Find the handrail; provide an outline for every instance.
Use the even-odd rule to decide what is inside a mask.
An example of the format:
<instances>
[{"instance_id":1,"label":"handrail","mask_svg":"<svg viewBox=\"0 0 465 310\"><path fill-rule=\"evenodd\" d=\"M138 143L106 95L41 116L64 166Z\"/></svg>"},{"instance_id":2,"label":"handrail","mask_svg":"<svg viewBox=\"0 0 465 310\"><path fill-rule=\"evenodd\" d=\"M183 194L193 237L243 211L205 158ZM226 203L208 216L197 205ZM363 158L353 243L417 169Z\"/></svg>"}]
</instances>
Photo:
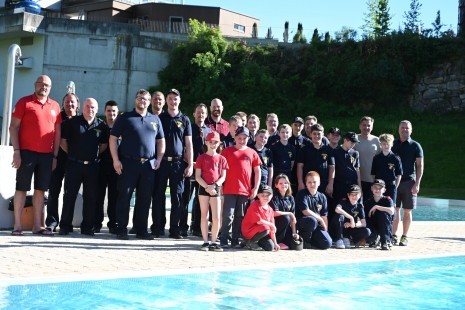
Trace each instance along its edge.
<instances>
[{"instance_id":1,"label":"handrail","mask_svg":"<svg viewBox=\"0 0 465 310\"><path fill-rule=\"evenodd\" d=\"M13 86L14 82L15 64L21 63L20 58L22 56L20 47L16 44L12 44L9 48L7 70L6 82L3 115L2 128L1 145L9 146L9 141L10 137L9 132L9 127L11 120L12 106Z\"/></svg>"}]
</instances>

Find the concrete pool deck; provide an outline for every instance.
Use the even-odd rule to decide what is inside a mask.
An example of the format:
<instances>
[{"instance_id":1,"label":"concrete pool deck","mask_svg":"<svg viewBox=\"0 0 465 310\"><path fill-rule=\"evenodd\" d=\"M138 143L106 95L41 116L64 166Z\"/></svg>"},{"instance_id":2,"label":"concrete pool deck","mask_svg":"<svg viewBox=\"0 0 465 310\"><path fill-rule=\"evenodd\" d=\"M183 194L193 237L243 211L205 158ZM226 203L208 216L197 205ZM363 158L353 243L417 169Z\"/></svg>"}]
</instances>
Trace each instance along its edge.
<instances>
[{"instance_id":1,"label":"concrete pool deck","mask_svg":"<svg viewBox=\"0 0 465 310\"><path fill-rule=\"evenodd\" d=\"M183 240L176 240L165 237L149 241L136 239L133 235L126 241L117 240L114 235L109 235L105 229L94 237L81 236L78 232L67 236L38 236L26 231L24 236L10 236L11 231L0 231L0 279L17 281L44 278L50 279L67 277L93 275L104 275L113 276L120 273L129 274L167 274L212 267L232 270L236 268L255 267L259 268L264 265L303 264L325 264L333 262L357 262L363 260L376 260L397 259L443 255L465 255L465 221L457 222L417 222L412 223L408 247L395 246L391 251L384 251L367 248L344 250L332 248L326 251L316 250L265 252L256 252L240 249L221 252L203 252L198 250L202 240L197 237L189 237Z\"/></svg>"}]
</instances>

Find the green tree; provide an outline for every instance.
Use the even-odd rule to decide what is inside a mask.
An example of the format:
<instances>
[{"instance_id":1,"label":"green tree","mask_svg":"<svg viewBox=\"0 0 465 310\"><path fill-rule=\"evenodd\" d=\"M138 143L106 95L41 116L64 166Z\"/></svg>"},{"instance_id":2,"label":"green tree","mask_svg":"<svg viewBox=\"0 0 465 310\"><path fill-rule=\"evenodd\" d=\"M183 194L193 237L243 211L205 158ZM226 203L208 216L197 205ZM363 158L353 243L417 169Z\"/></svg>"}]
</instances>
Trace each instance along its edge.
<instances>
[{"instance_id":1,"label":"green tree","mask_svg":"<svg viewBox=\"0 0 465 310\"><path fill-rule=\"evenodd\" d=\"M303 25L300 23L298 23L298 28L296 33L293 38L293 43L307 43L307 40L304 34L303 33Z\"/></svg>"},{"instance_id":2,"label":"green tree","mask_svg":"<svg viewBox=\"0 0 465 310\"><path fill-rule=\"evenodd\" d=\"M442 36L441 28L445 25L441 23L441 19L440 10L437 11L437 12L435 21L432 23L434 36L438 38Z\"/></svg>"},{"instance_id":3,"label":"green tree","mask_svg":"<svg viewBox=\"0 0 465 310\"><path fill-rule=\"evenodd\" d=\"M420 10L422 6L422 4L418 1L420 0L411 0L410 6L410 10L404 13L403 17L405 18L404 25L406 33L407 32L414 33L418 33L422 32L423 24L420 19L420 14L421 16Z\"/></svg>"},{"instance_id":4,"label":"green tree","mask_svg":"<svg viewBox=\"0 0 465 310\"><path fill-rule=\"evenodd\" d=\"M389 32L390 28L391 17L389 11L389 0L368 0L367 3L368 9L368 13L365 14L365 24L362 28L364 31L364 36L368 38L377 38L386 36Z\"/></svg>"},{"instance_id":5,"label":"green tree","mask_svg":"<svg viewBox=\"0 0 465 310\"><path fill-rule=\"evenodd\" d=\"M311 43L313 44L317 44L321 42L318 30L319 29L315 28L311 39Z\"/></svg>"},{"instance_id":6,"label":"green tree","mask_svg":"<svg viewBox=\"0 0 465 310\"><path fill-rule=\"evenodd\" d=\"M346 26L343 26L340 31L336 31L335 34L335 40L338 42L346 42L350 40L353 41L355 41L357 36L357 32L356 30Z\"/></svg>"}]
</instances>

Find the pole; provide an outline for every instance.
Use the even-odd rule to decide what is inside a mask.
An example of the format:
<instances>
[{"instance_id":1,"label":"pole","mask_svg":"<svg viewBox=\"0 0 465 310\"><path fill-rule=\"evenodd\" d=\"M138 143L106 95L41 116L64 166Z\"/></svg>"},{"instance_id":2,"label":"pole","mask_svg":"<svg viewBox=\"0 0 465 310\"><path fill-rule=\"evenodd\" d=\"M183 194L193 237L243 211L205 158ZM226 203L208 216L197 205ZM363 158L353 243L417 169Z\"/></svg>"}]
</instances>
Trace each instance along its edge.
<instances>
[{"instance_id":1,"label":"pole","mask_svg":"<svg viewBox=\"0 0 465 310\"><path fill-rule=\"evenodd\" d=\"M14 82L15 64L20 63L21 51L20 47L16 44L12 44L9 48L7 70L5 93L4 103L3 118L2 126L1 145L9 146L9 141L10 137L9 132L9 126L11 121L12 105L13 86Z\"/></svg>"}]
</instances>

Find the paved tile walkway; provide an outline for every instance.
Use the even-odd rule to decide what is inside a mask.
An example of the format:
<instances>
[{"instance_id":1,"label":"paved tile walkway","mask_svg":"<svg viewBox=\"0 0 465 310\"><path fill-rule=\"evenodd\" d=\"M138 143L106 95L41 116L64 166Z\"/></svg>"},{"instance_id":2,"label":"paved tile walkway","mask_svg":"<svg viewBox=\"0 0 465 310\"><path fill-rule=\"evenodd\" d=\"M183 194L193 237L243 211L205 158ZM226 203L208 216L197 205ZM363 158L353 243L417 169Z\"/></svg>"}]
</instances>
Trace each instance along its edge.
<instances>
[{"instance_id":1,"label":"paved tile walkway","mask_svg":"<svg viewBox=\"0 0 465 310\"><path fill-rule=\"evenodd\" d=\"M465 222L413 222L407 247L395 246L392 251L384 251L367 248L346 250L330 249L325 251L315 250L267 252L254 252L242 249L219 252L203 252L198 250L202 242L200 238L190 237L184 240L177 240L162 238L149 241L132 238L127 241L116 240L114 236L104 232L92 237L82 236L77 233L66 236L38 236L27 233L23 236L11 236L9 231L0 231L0 279L18 280L28 278L60 278L64 276L107 274L129 273L140 274L145 272L153 274L161 273L180 272L188 270L214 267L234 269L249 266L259 266L259 264L276 265L304 263L324 264L334 262L354 262L362 260L373 260L396 259L442 255L465 255Z\"/></svg>"}]
</instances>

